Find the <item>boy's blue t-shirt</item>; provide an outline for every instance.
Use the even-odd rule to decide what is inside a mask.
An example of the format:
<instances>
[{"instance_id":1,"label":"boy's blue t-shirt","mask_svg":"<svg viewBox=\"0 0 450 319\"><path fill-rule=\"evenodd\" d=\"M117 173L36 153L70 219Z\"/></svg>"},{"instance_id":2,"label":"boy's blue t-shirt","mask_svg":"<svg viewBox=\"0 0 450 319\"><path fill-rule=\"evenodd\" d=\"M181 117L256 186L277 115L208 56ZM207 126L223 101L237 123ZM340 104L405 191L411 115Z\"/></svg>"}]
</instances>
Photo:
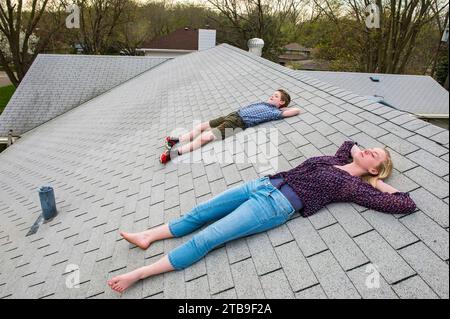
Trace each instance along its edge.
<instances>
[{"instance_id":1,"label":"boy's blue t-shirt","mask_svg":"<svg viewBox=\"0 0 450 319\"><path fill-rule=\"evenodd\" d=\"M240 109L239 109L238 113L247 127L251 127L261 123L276 120L282 119L282 112L275 106L269 103L265 102L261 102L249 105Z\"/></svg>"}]
</instances>

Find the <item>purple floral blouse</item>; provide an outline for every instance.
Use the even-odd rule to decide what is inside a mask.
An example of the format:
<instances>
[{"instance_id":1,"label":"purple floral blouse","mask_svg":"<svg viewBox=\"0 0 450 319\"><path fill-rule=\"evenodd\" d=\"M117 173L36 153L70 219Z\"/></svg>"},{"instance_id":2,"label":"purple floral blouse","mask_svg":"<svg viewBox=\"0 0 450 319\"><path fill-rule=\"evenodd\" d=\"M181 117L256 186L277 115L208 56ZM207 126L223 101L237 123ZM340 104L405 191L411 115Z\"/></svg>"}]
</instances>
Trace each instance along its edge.
<instances>
[{"instance_id":1,"label":"purple floral blouse","mask_svg":"<svg viewBox=\"0 0 450 319\"><path fill-rule=\"evenodd\" d=\"M357 176L353 176L347 172L334 166L335 165L341 166L349 163L351 156L351 149L356 143L352 141L347 141L343 143L334 156L322 156L310 158L298 166L288 171L278 173L270 177L283 177L284 181L278 188L279 188L285 183L292 187L304 204L304 209L299 213L305 217L310 216L314 214L329 203L338 202L353 202L371 209L387 213L398 214L404 214L414 212L416 208L414 201L410 198L409 193L401 192L397 192L392 194L380 191Z\"/></svg>"}]
</instances>

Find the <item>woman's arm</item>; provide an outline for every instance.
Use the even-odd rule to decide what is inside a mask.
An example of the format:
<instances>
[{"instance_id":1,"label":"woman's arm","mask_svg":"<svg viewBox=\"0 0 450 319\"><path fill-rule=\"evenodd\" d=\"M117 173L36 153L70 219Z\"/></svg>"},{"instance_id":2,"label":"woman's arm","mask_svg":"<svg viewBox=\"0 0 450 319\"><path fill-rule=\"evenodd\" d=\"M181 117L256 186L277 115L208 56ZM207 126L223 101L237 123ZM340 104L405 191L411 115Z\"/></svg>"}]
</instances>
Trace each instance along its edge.
<instances>
[{"instance_id":1,"label":"woman's arm","mask_svg":"<svg viewBox=\"0 0 450 319\"><path fill-rule=\"evenodd\" d=\"M405 214L414 212L416 208L414 201L410 198L409 193L400 192L391 186L379 181L378 181L376 189L368 183L361 180L359 183L350 184L345 196L347 201L351 201L367 208L387 213L396 214Z\"/></svg>"},{"instance_id":2,"label":"woman's arm","mask_svg":"<svg viewBox=\"0 0 450 319\"><path fill-rule=\"evenodd\" d=\"M377 189L382 192L393 194L394 193L398 192L400 191L391 186L385 183L381 180L377 180L376 189Z\"/></svg>"},{"instance_id":3,"label":"woman's arm","mask_svg":"<svg viewBox=\"0 0 450 319\"><path fill-rule=\"evenodd\" d=\"M342 161L348 161L350 157L354 155L359 149L354 148L355 145L357 145L357 143L353 141L345 141L336 152L335 157L336 157Z\"/></svg>"},{"instance_id":4,"label":"woman's arm","mask_svg":"<svg viewBox=\"0 0 450 319\"><path fill-rule=\"evenodd\" d=\"M282 117L285 118L295 116L299 114L300 114L300 109L296 108L291 108L285 107L287 108L280 108L280 110L282 113Z\"/></svg>"}]
</instances>

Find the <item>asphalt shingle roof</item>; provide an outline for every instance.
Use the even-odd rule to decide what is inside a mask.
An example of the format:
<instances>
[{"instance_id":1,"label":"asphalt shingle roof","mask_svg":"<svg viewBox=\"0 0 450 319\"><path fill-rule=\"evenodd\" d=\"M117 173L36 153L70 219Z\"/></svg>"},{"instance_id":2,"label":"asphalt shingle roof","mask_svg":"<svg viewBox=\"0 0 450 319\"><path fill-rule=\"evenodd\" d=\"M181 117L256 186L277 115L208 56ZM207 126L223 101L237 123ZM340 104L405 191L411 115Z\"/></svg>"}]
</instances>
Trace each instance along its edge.
<instances>
[{"instance_id":1,"label":"asphalt shingle roof","mask_svg":"<svg viewBox=\"0 0 450 319\"><path fill-rule=\"evenodd\" d=\"M347 72L315 71L305 71L298 71L321 81L335 85L363 96L376 96L396 108L403 111L415 114L440 115L449 115L449 92L430 76L390 74ZM378 77L380 81L375 83L369 78L372 76Z\"/></svg>"},{"instance_id":2,"label":"asphalt shingle roof","mask_svg":"<svg viewBox=\"0 0 450 319\"><path fill-rule=\"evenodd\" d=\"M0 117L0 136L6 136L11 128L15 135L20 135L105 92L141 73L150 69L168 60L163 58L116 56L69 55L39 54L14 94Z\"/></svg>"},{"instance_id":3,"label":"asphalt shingle roof","mask_svg":"<svg viewBox=\"0 0 450 319\"><path fill-rule=\"evenodd\" d=\"M344 140L352 139L364 146L389 146L397 169L387 182L403 191L409 191L418 204L419 211L407 216L382 214L350 203L335 203L309 218L295 216L284 225L269 231L231 242L219 247L188 269L152 277L138 283L124 294L123 298L408 298L416 297L449 298L448 198L449 194L448 156L449 136L447 131L338 87L313 79L228 45L220 45L215 48L178 57L140 75L29 132L0 155L0 298L121 298L106 285L107 278L153 262L193 235L156 242L146 251L139 250L120 238L117 230L140 231L167 222L222 191L276 169L280 171L294 167L310 156L334 153ZM235 110L240 106L263 99L281 86L291 93L294 105L304 110L300 116L259 126L278 129L279 153L267 160L276 158L278 165L271 168L248 160L244 163L237 161L238 156L249 157L242 141L253 136L248 130L224 141L230 161L198 160L190 163L182 158L163 167L158 161L163 137L177 127L191 128L194 120L206 120ZM37 189L46 183L54 186L59 214L54 220L41 226L35 235L25 236L41 212ZM365 284L372 263L381 274L379 289L368 289ZM72 276L70 264L80 268L80 288L68 289L66 283ZM193 154L213 154L212 149L222 144L218 141ZM242 147L230 148L236 140Z\"/></svg>"}]
</instances>

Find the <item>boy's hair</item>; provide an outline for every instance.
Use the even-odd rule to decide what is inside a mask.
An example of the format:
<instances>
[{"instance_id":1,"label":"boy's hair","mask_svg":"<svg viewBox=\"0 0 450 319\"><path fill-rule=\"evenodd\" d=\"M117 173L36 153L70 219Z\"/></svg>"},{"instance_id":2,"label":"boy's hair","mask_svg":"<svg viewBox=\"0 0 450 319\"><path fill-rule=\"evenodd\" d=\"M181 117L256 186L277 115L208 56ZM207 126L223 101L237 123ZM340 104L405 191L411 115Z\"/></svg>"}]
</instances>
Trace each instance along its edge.
<instances>
[{"instance_id":1,"label":"boy's hair","mask_svg":"<svg viewBox=\"0 0 450 319\"><path fill-rule=\"evenodd\" d=\"M289 94L283 89L278 89L277 91L281 93L281 100L285 102L285 105L284 103L283 107L287 107L289 104L291 100L291 98Z\"/></svg>"}]
</instances>

